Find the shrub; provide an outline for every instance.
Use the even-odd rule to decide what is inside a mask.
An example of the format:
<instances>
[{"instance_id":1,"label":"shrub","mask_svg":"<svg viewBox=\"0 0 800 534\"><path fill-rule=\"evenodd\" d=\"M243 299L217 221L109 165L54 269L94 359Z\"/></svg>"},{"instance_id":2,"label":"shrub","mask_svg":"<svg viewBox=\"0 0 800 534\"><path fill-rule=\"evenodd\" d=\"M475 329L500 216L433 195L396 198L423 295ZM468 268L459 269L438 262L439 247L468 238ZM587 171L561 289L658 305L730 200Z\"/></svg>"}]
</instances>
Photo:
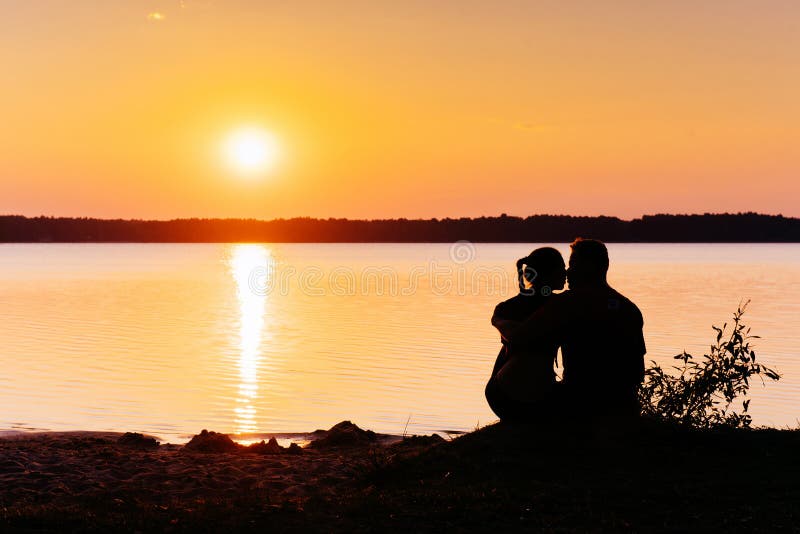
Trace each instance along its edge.
<instances>
[{"instance_id":1,"label":"shrub","mask_svg":"<svg viewBox=\"0 0 800 534\"><path fill-rule=\"evenodd\" d=\"M735 313L729 335L727 322L720 328L716 326L711 327L716 331L716 342L710 348L710 353L697 360L685 351L674 358L682 363L672 367L678 374L670 374L654 362L645 372L645 381L638 392L643 415L699 428L723 427L749 428L752 420L748 412L750 400L747 396L751 379L757 376L764 384L764 377L774 380L781 378L776 371L756 362L756 354L749 341L759 337L750 334L750 328L743 324L741 320L749 301L740 305ZM741 404L741 411L736 410Z\"/></svg>"}]
</instances>

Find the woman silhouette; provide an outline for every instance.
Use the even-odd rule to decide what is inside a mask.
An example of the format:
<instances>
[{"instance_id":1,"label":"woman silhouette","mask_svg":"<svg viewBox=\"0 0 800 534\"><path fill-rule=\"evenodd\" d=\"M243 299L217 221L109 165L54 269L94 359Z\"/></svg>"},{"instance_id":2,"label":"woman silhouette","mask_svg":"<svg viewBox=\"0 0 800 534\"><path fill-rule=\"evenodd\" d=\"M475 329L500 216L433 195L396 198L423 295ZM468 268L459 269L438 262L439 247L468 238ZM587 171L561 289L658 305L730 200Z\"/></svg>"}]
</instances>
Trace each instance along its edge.
<instances>
[{"instance_id":1,"label":"woman silhouette","mask_svg":"<svg viewBox=\"0 0 800 534\"><path fill-rule=\"evenodd\" d=\"M543 305L553 292L563 289L566 281L565 261L559 251L550 247L542 247L535 250L529 255L516 261L520 292L516 296L497 305L492 316L492 325L496 327L501 335L502 346L485 391L486 398L492 410L502 421L533 421L542 407L542 402L552 390L556 382L553 365L557 356L558 346L554 344L536 346L513 344L508 340L508 335L536 310Z\"/></svg>"}]
</instances>

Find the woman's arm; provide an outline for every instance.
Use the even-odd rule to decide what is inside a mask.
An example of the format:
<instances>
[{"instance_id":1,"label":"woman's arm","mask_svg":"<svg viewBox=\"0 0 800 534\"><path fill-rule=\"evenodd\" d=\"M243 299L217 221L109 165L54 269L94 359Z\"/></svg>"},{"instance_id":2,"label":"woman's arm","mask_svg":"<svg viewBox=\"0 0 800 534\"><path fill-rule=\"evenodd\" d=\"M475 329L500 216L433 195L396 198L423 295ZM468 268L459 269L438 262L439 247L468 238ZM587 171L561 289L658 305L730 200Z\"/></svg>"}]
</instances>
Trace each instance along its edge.
<instances>
[{"instance_id":1,"label":"woman's arm","mask_svg":"<svg viewBox=\"0 0 800 534\"><path fill-rule=\"evenodd\" d=\"M521 321L504 318L495 312L492 317L491 322L494 327L500 332L502 338L508 340L510 336L511 332L515 331L521 325Z\"/></svg>"}]
</instances>

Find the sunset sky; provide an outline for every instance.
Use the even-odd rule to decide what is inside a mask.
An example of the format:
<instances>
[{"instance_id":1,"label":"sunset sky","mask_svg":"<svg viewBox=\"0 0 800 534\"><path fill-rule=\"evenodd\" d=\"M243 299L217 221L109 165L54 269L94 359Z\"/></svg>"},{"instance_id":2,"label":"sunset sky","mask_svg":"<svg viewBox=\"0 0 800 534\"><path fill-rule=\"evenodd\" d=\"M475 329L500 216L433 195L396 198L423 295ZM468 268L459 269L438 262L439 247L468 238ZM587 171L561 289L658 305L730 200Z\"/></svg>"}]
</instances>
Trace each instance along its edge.
<instances>
[{"instance_id":1,"label":"sunset sky","mask_svg":"<svg viewBox=\"0 0 800 534\"><path fill-rule=\"evenodd\" d=\"M366 1L272 2L251 0L143 1L32 0L23 2L0 1L0 214L154 218L197 217L434 217L540 213L633 216L658 212L755 211L800 216L800 1L644 2L640 0L590 1ZM254 170L231 157L230 140L250 129L269 138L267 161Z\"/></svg>"}]
</instances>

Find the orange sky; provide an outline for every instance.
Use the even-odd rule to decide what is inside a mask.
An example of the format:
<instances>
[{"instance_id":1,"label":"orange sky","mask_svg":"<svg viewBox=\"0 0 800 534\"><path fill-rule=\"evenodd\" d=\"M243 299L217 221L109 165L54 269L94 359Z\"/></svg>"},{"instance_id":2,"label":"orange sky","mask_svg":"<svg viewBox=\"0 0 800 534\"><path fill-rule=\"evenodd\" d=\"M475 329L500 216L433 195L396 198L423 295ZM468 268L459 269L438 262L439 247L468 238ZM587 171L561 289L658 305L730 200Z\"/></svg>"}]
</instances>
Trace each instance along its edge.
<instances>
[{"instance_id":1,"label":"orange sky","mask_svg":"<svg viewBox=\"0 0 800 534\"><path fill-rule=\"evenodd\" d=\"M105 2L35 0L4 4L0 32L0 213L117 217L428 217L547 213L632 216L657 212L754 211L800 216L800 103L800 3L794 1L642 2L638 0L547 2L408 1L270 2L231 0ZM257 125L275 134L283 150L278 166L262 176L245 179L223 163L220 155L226 134L243 125Z\"/></svg>"}]
</instances>

